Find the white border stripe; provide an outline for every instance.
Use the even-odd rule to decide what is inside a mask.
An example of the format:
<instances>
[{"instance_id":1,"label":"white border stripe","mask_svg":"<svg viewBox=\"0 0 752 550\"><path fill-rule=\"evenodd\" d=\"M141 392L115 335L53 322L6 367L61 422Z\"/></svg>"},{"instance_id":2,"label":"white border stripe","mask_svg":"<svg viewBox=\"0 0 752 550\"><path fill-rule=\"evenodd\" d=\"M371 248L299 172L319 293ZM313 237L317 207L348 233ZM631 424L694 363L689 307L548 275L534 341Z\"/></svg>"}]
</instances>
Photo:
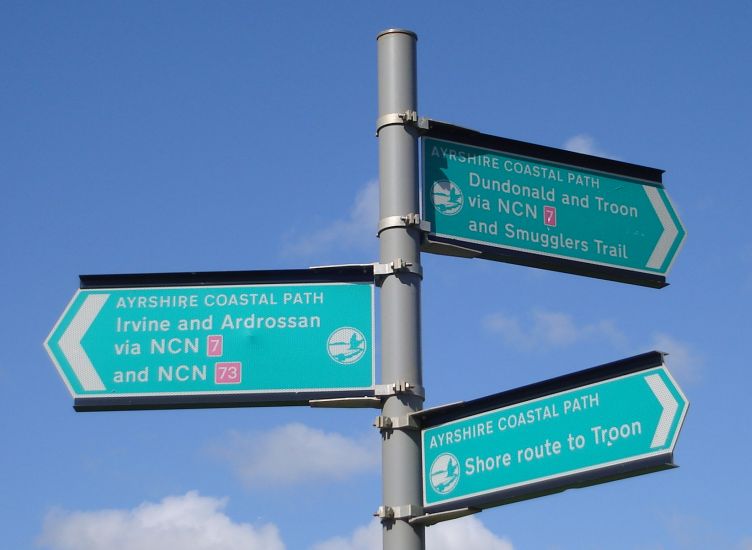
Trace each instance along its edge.
<instances>
[{"instance_id":1,"label":"white border stripe","mask_svg":"<svg viewBox=\"0 0 752 550\"><path fill-rule=\"evenodd\" d=\"M647 186L642 186L655 211L663 227L663 232L646 265L650 268L659 269L663 264L679 232L660 195L656 188Z\"/></svg>"},{"instance_id":2,"label":"white border stripe","mask_svg":"<svg viewBox=\"0 0 752 550\"><path fill-rule=\"evenodd\" d=\"M106 302L110 294L92 294L87 296L79 310L74 316L59 341L59 345L62 352L85 391L104 391L106 388L85 351L81 345L81 341Z\"/></svg>"},{"instance_id":3,"label":"white border stripe","mask_svg":"<svg viewBox=\"0 0 752 550\"><path fill-rule=\"evenodd\" d=\"M668 437L670 428L676 415L678 408L678 402L673 396L663 380L658 374L654 374L644 377L647 383L661 405L663 409L651 444L651 448L661 447L665 444Z\"/></svg>"}]
</instances>

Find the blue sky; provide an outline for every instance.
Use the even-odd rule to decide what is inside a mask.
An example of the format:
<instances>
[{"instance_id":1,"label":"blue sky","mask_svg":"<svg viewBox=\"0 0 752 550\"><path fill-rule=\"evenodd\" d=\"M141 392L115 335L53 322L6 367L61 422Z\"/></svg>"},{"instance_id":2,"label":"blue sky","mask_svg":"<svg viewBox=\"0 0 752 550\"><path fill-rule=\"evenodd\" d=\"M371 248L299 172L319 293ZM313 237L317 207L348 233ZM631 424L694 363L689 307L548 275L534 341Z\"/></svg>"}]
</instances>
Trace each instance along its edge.
<instances>
[{"instance_id":1,"label":"blue sky","mask_svg":"<svg viewBox=\"0 0 752 550\"><path fill-rule=\"evenodd\" d=\"M377 3L5 2L0 5L0 239L2 254L0 377L0 506L3 547L17 549L242 548L340 550L380 548L380 532L371 515L381 503L379 436L371 424L376 411L285 408L79 413L41 345L78 286L77 274L272 269L377 260L376 34L387 27L407 27L418 33L420 114L485 132L666 169L663 181L689 233L664 289L657 290L478 260L423 255L423 356L427 406L470 399L654 349L670 352L668 365L692 403L675 454L678 469L505 506L428 529L429 548L554 549L752 549L748 499L752 432L747 417L752 291L752 239L749 235L752 59L750 2L381 2Z\"/></svg>"}]
</instances>

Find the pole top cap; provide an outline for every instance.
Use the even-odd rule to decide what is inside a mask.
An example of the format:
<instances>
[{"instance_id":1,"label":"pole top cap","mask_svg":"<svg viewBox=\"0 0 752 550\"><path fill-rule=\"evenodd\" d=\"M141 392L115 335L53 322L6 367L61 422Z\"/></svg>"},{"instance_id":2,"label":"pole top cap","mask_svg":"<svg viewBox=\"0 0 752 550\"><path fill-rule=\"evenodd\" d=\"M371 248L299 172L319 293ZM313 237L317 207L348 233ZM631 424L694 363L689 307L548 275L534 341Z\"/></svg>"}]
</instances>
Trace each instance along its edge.
<instances>
[{"instance_id":1,"label":"pole top cap","mask_svg":"<svg viewBox=\"0 0 752 550\"><path fill-rule=\"evenodd\" d=\"M410 36L417 40L418 38L417 34L413 31L406 29L395 28L391 28L383 31L377 35L377 41L383 36L389 34L405 34Z\"/></svg>"}]
</instances>

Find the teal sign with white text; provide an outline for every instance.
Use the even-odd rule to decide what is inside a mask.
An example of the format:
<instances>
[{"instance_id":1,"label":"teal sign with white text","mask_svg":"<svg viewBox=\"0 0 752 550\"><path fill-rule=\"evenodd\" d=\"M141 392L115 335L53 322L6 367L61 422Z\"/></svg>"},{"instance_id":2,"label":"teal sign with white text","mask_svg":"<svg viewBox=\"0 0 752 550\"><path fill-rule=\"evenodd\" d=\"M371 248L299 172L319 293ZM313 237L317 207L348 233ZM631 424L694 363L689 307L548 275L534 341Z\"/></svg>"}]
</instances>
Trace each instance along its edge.
<instances>
[{"instance_id":1,"label":"teal sign with white text","mask_svg":"<svg viewBox=\"0 0 752 550\"><path fill-rule=\"evenodd\" d=\"M303 283L257 285L97 289L78 291L44 344L77 403L86 402L86 398L117 398L121 404L149 396L176 399L203 396L204 402L211 402L211 396L240 395L251 404L257 395L271 392L285 396L281 400L305 400L310 392L364 392L374 385L374 336L373 283Z\"/></svg>"},{"instance_id":2,"label":"teal sign with white text","mask_svg":"<svg viewBox=\"0 0 752 550\"><path fill-rule=\"evenodd\" d=\"M487 507L573 487L663 468L672 452L689 404L664 365L656 367L432 426L422 431L424 505L429 512L438 507ZM652 470L645 465L652 458L664 458L659 468L652 464Z\"/></svg>"},{"instance_id":3,"label":"teal sign with white text","mask_svg":"<svg viewBox=\"0 0 752 550\"><path fill-rule=\"evenodd\" d=\"M660 183L553 162L435 138L423 138L423 199L424 217L431 225L428 239L447 239L468 249L478 245L502 251L494 259L577 273L577 265L557 266L559 259L588 268L583 274L661 287L663 282L639 282L639 275L665 277L685 237L685 231L665 191ZM609 269L630 272L622 276L609 274ZM636 281L630 279L630 273L637 273Z\"/></svg>"}]
</instances>

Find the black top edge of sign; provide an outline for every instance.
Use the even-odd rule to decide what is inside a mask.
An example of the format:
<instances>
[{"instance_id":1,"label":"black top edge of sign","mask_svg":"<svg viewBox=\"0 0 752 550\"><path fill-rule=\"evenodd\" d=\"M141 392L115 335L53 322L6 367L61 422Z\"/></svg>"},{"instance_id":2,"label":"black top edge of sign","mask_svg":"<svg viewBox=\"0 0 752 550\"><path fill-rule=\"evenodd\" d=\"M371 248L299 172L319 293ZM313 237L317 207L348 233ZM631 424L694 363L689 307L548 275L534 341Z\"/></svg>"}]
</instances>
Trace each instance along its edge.
<instances>
[{"instance_id":1,"label":"black top edge of sign","mask_svg":"<svg viewBox=\"0 0 752 550\"><path fill-rule=\"evenodd\" d=\"M197 286L263 284L361 282L373 283L374 279L373 264L330 266L317 268L301 269L237 271L166 273L122 274L88 275L79 275L81 289L127 288Z\"/></svg>"},{"instance_id":2,"label":"black top edge of sign","mask_svg":"<svg viewBox=\"0 0 752 550\"><path fill-rule=\"evenodd\" d=\"M600 382L662 365L664 353L656 351L646 353L627 358L513 389L476 399L414 413L412 416L418 418L422 429L426 429L449 422L554 394Z\"/></svg>"},{"instance_id":3,"label":"black top edge of sign","mask_svg":"<svg viewBox=\"0 0 752 550\"><path fill-rule=\"evenodd\" d=\"M665 170L565 150L491 135L440 121L429 120L429 129L422 135L431 138L443 139L500 151L526 157L532 157L540 160L553 162L601 172L605 172L646 181L663 188L662 175Z\"/></svg>"}]
</instances>

